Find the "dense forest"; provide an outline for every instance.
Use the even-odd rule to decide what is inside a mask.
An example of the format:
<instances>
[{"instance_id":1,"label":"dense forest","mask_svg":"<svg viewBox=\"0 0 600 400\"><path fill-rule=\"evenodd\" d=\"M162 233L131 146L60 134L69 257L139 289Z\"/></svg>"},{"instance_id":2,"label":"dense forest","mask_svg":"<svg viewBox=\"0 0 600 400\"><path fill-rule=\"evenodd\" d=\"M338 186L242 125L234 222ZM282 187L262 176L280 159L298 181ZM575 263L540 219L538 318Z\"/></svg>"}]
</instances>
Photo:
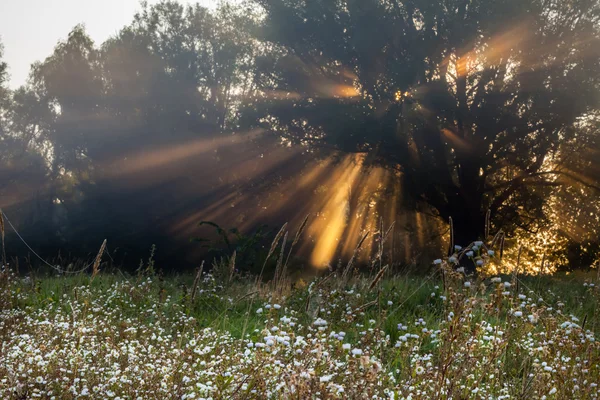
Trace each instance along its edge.
<instances>
[{"instance_id":1,"label":"dense forest","mask_svg":"<svg viewBox=\"0 0 600 400\"><path fill-rule=\"evenodd\" d=\"M207 254L229 256L238 249L240 269L260 265L261 245L267 246L285 221L296 228L308 217L296 263L321 267L348 256L367 232L365 259L385 246L385 256L394 266L425 265L447 251L449 242L465 245L476 239L486 240L501 230L506 236L506 258L519 258L533 270L586 268L600 261L600 3L590 0L251 0L220 4L215 10L168 1L142 6L129 25L104 43L93 43L82 24L74 27L46 58L32 65L27 83L13 90L7 87L8 67L0 55L0 207L29 245L49 260L61 253L61 260L91 257L106 238L111 256L134 267L141 257L147 258L153 244L163 269L174 270L198 265ZM7 257L24 257L29 251L5 222ZM384 231L391 237L383 243Z\"/></svg>"}]
</instances>

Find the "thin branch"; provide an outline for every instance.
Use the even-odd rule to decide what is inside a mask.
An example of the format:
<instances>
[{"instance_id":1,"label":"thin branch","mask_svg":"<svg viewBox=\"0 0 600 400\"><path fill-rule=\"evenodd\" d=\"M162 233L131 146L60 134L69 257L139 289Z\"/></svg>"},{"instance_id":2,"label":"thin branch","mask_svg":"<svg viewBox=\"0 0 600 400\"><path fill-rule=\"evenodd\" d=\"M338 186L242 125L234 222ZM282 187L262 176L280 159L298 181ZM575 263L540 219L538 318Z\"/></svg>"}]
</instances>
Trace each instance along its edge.
<instances>
[{"instance_id":1,"label":"thin branch","mask_svg":"<svg viewBox=\"0 0 600 400\"><path fill-rule=\"evenodd\" d=\"M522 186L537 186L541 185L554 186L558 186L562 183L553 181L544 181L526 182L527 179L543 176L551 175L564 176L585 186L600 191L600 186L586 181L583 179L569 172L561 170L553 170L551 171L546 171L534 173L524 176L520 176L510 181L494 186L489 187L485 192L490 192L505 188L510 188L515 185Z\"/></svg>"}]
</instances>

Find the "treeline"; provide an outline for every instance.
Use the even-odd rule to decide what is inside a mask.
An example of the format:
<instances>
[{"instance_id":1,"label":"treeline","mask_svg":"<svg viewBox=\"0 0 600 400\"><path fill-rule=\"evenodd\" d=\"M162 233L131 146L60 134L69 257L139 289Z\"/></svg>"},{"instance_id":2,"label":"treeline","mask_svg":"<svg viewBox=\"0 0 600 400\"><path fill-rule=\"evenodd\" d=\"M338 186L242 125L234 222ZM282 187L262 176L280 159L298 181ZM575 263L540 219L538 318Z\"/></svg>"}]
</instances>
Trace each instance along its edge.
<instances>
[{"instance_id":1,"label":"treeline","mask_svg":"<svg viewBox=\"0 0 600 400\"><path fill-rule=\"evenodd\" d=\"M256 22L248 8L225 5L213 12L199 6L187 7L174 2L164 2L153 6L145 6L118 35L99 45L94 43L81 25L74 27L46 59L32 65L27 84L11 92L3 88L2 131L0 141L0 188L3 200L1 206L21 218L19 223L36 244L43 245L45 254L54 253L61 247L79 254L91 252L103 235L115 236L133 235L130 246L138 239L145 254L154 240L160 245L169 234L147 223L158 215L152 209L168 208L169 186L161 189L157 182L130 190L122 179L116 184L112 178L122 176L118 162L135 155L143 162L146 157L141 150L158 152L193 139L211 139L239 129L237 108L255 88L252 79L253 65L258 49L250 33ZM159 203L158 196L165 198L164 204Z\"/></svg>"},{"instance_id":2,"label":"treeline","mask_svg":"<svg viewBox=\"0 0 600 400\"><path fill-rule=\"evenodd\" d=\"M594 1L490 0L253 0L241 3L224 3L214 10L167 1L143 7L117 35L98 45L92 41L82 26L75 26L46 59L32 65L27 84L13 91L6 87L7 64L0 63L0 207L16 217L23 234L47 256L68 248L78 256L94 252L105 236L138 258L153 242L187 263L196 260L198 245L187 241L198 233L197 223L207 219L244 233L237 241L249 240L263 222L275 226L291 219L298 225L308 212L321 221L307 232L307 244L319 247L319 235L333 223L339 225L330 236L353 238L325 254L330 258L350 249L364 231L378 231L382 219L395 226L397 262L415 262L426 248L439 249L447 240L447 223L452 218L455 243L464 245L485 235L488 214L488 232L505 231L516 254L517 242L526 248L532 266L543 263L570 268L593 265L599 257L600 211L597 156L600 121L600 6Z\"/></svg>"}]
</instances>

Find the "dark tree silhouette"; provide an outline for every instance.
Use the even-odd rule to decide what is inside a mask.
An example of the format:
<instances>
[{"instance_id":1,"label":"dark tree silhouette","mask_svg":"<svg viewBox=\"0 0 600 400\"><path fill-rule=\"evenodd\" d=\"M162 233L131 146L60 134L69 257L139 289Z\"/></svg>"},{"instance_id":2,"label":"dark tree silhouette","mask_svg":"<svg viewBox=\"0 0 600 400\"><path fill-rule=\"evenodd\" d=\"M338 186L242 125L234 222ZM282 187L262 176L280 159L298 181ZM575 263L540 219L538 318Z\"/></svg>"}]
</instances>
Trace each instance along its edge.
<instances>
[{"instance_id":1,"label":"dark tree silhouette","mask_svg":"<svg viewBox=\"0 0 600 400\"><path fill-rule=\"evenodd\" d=\"M38 176L47 174L44 183L31 179L38 186L35 218L29 221L31 225L49 225L54 234L83 253L95 250L84 246L82 241L97 243L99 235L111 234L116 238L151 230L148 209L139 204L149 200L151 188L122 190L117 179L107 179L107 172L113 165L143 151L158 152L172 148L185 150L186 143L195 143L195 148L239 129L236 105L252 88L255 41L249 33L255 23L252 10L225 4L213 11L198 5L185 6L173 1L163 1L153 5L144 4L131 23L100 46L95 45L81 24L73 28L66 39L59 41L52 54L33 65L27 84L14 92L7 114L11 126L2 143L11 151L2 153L0 157L11 156L10 182L26 176L26 164ZM156 193L170 190L161 187L152 189ZM147 208L156 208L156 203L150 203ZM186 177L172 177L173 181Z\"/></svg>"},{"instance_id":2,"label":"dark tree silhouette","mask_svg":"<svg viewBox=\"0 0 600 400\"><path fill-rule=\"evenodd\" d=\"M549 231L568 242L553 259L564 261L566 247L572 264L586 263L597 256L600 201L595 201L600 175L597 163L600 89L600 6L593 0L252 0L242 5L223 4L215 10L165 1L152 5L144 3L129 25L104 43L95 45L82 26L77 25L47 58L33 65L27 84L11 92L6 85L6 63L0 61L0 205L16 205L29 217L27 226L47 242L52 237L91 253L107 235L135 242L144 235L143 251L155 240L164 240L168 233L155 228L153 217L184 219L210 203L221 204L220 212L235 202L228 198L286 197L284 179L302 175L304 163L326 152L363 153L364 164L392 169L395 189L382 187L374 197L385 198L387 192L402 190L400 210L433 212L445 221L453 217L457 245L482 237L486 212L492 211L494 227L535 237L538 233ZM234 150L232 133L268 130L275 134ZM299 153L287 160L274 141L324 150ZM265 152L264 168L253 177L248 165ZM118 170L131 159L140 165L135 173ZM289 215L301 201L294 197L283 209ZM166 211L164 204L177 203L177 210ZM267 199L255 206L266 211ZM181 170L194 162L197 170ZM269 161L268 149L278 153Z\"/></svg>"},{"instance_id":3,"label":"dark tree silhouette","mask_svg":"<svg viewBox=\"0 0 600 400\"><path fill-rule=\"evenodd\" d=\"M0 135L2 135L5 129L4 126L6 123L4 116L5 111L8 105L8 99L9 95L8 90L6 86L6 82L8 78L8 74L7 70L8 66L7 63L3 61L3 54L4 50L2 42L0 40Z\"/></svg>"},{"instance_id":4,"label":"dark tree silhouette","mask_svg":"<svg viewBox=\"0 0 600 400\"><path fill-rule=\"evenodd\" d=\"M44 106L48 108L50 114L45 114L49 119L45 137L53 146L53 158L55 170L62 168L76 172L85 170L89 161L86 153L91 141L101 135L102 128L96 123L101 116L101 100L103 88L99 56L93 42L86 33L84 27L79 25L70 32L67 40L58 44L53 53L44 61L33 66L30 82L35 95Z\"/></svg>"},{"instance_id":5,"label":"dark tree silhouette","mask_svg":"<svg viewBox=\"0 0 600 400\"><path fill-rule=\"evenodd\" d=\"M19 190L24 185L37 185L40 189L45 186L46 178L44 161L38 149L30 147L32 136L27 132L21 130L22 126L30 124L30 116L21 109L23 105L22 91L12 93L7 86L8 75L7 71L8 67L7 63L2 60L3 50L2 43L0 43L0 208L13 204L20 195Z\"/></svg>"},{"instance_id":6,"label":"dark tree silhouette","mask_svg":"<svg viewBox=\"0 0 600 400\"><path fill-rule=\"evenodd\" d=\"M443 219L455 218L456 242L463 245L483 235L485 213L490 209L495 225L510 231L544 217L542 205L550 190L567 179L582 181L557 165L562 143L575 135L574 124L597 110L600 73L600 6L594 1L488 0L323 0L304 2L289 0L255 0L266 12L262 38L275 50L260 60L257 81L264 92L287 92L287 99L257 97L262 125L295 142L367 154L367 161L400 171L406 199L432 206Z\"/></svg>"}]
</instances>

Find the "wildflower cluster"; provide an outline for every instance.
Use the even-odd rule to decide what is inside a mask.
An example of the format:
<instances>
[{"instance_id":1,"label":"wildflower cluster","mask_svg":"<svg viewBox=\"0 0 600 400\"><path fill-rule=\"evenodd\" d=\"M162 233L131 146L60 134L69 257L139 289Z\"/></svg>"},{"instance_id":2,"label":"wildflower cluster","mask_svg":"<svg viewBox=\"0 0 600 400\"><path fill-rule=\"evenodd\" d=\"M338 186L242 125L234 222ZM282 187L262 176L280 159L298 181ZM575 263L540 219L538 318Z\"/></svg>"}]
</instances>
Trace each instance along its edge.
<instances>
[{"instance_id":1,"label":"wildflower cluster","mask_svg":"<svg viewBox=\"0 0 600 400\"><path fill-rule=\"evenodd\" d=\"M204 275L193 300L185 284L142 277L135 282L103 275L92 281L64 279L51 289L38 282L9 278L0 313L0 399L42 398L47 399L137 399L160 398L187 399L343 398L422 399L517 399L599 398L600 348L595 339L596 322L593 313L582 313L583 303L598 304L598 286L588 281L573 295L562 293L554 286L534 291L512 277L473 278L443 263L440 268L445 268L444 281L397 278L384 280L379 290L373 290L369 279L356 278L343 286L334 279L313 281L308 287L275 296L248 286L220 287L210 275Z\"/></svg>"}]
</instances>

